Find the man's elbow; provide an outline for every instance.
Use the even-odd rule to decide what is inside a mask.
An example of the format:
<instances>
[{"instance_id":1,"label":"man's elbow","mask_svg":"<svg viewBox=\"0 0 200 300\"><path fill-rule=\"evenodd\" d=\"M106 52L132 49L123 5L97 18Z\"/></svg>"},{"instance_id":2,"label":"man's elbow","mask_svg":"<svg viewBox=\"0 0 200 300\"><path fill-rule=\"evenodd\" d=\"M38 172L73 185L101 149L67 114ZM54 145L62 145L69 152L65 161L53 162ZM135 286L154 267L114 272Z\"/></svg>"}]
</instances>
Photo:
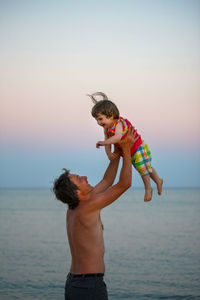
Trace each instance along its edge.
<instances>
[{"instance_id":1,"label":"man's elbow","mask_svg":"<svg viewBox=\"0 0 200 300\"><path fill-rule=\"evenodd\" d=\"M121 188L125 191L129 189L131 187L132 183L131 181L127 181L123 183L121 183Z\"/></svg>"},{"instance_id":2,"label":"man's elbow","mask_svg":"<svg viewBox=\"0 0 200 300\"><path fill-rule=\"evenodd\" d=\"M125 183L127 188L127 189L131 187L132 183L132 176L131 176L127 178L126 179Z\"/></svg>"},{"instance_id":3,"label":"man's elbow","mask_svg":"<svg viewBox=\"0 0 200 300\"><path fill-rule=\"evenodd\" d=\"M129 189L131 187L132 183L131 181L127 183L127 189Z\"/></svg>"},{"instance_id":4,"label":"man's elbow","mask_svg":"<svg viewBox=\"0 0 200 300\"><path fill-rule=\"evenodd\" d=\"M114 180L110 180L108 184L110 186L112 186L114 184Z\"/></svg>"}]
</instances>

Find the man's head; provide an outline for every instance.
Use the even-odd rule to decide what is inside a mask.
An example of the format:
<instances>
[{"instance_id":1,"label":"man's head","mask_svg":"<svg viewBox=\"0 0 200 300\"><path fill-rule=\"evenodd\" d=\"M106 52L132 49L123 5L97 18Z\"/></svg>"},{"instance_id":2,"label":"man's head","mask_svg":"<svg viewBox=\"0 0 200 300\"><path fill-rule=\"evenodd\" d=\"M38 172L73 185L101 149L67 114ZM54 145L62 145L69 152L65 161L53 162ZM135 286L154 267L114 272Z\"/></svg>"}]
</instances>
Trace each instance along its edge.
<instances>
[{"instance_id":1,"label":"man's head","mask_svg":"<svg viewBox=\"0 0 200 300\"><path fill-rule=\"evenodd\" d=\"M68 204L69 209L74 209L78 206L80 201L84 201L88 199L89 194L93 188L92 187L88 182L86 176L80 176L76 174L70 174L68 170L64 169L65 172L62 174L54 182L53 192L55 193L57 199L63 202L64 203Z\"/></svg>"},{"instance_id":2,"label":"man's head","mask_svg":"<svg viewBox=\"0 0 200 300\"><path fill-rule=\"evenodd\" d=\"M61 174L59 178L57 178L54 182L53 191L57 199L64 203L68 204L69 209L75 209L78 205L80 200L79 199L77 193L78 188L76 184L70 179L70 175L68 170L64 169L64 173Z\"/></svg>"}]
</instances>

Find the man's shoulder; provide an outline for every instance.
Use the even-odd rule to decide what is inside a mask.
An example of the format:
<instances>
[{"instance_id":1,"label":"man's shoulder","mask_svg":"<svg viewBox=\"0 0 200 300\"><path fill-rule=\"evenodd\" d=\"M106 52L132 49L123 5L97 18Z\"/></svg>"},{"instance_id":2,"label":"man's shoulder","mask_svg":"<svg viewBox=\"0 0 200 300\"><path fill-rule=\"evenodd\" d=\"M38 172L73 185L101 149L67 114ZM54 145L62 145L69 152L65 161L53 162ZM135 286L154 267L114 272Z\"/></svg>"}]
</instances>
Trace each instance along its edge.
<instances>
[{"instance_id":1,"label":"man's shoulder","mask_svg":"<svg viewBox=\"0 0 200 300\"><path fill-rule=\"evenodd\" d=\"M97 196L97 193L95 193L91 195L87 200L82 203L79 203L78 207L76 207L72 213L73 214L77 216L78 217L86 216L88 214L94 213L93 214L100 212L99 211L98 209L92 210L94 209L92 209L94 205L93 205Z\"/></svg>"}]
</instances>

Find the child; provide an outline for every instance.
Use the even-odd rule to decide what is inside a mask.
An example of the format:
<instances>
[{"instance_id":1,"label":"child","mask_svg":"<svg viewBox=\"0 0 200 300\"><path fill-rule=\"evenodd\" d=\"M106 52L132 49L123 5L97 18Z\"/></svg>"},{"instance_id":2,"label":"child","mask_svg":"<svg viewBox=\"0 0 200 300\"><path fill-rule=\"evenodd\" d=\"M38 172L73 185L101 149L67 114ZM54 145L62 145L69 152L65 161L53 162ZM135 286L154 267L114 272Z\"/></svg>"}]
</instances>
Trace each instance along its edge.
<instances>
[{"instance_id":1,"label":"child","mask_svg":"<svg viewBox=\"0 0 200 300\"><path fill-rule=\"evenodd\" d=\"M116 152L111 152L111 144L115 144L119 150L121 156L120 146L118 143L121 139L125 138L129 128L132 124L126 119L119 116L119 112L117 106L112 102L108 98L103 92L98 92L87 96L90 96L94 104L95 104L92 109L92 115L96 120L98 124L104 128L105 140L97 142L96 147L105 146L106 153L109 159L112 160L117 156ZM150 181L150 177L157 185L158 194L161 195L162 189L163 179L160 178L156 172L156 171L151 165L151 155L150 151L148 147L137 133L136 137L139 136L138 140L136 141L131 150L131 155L132 163L136 169L140 174L144 183L145 188L145 192L144 201L146 202L152 200L152 189ZM99 96L103 97L103 100L97 101L95 96Z\"/></svg>"}]
</instances>

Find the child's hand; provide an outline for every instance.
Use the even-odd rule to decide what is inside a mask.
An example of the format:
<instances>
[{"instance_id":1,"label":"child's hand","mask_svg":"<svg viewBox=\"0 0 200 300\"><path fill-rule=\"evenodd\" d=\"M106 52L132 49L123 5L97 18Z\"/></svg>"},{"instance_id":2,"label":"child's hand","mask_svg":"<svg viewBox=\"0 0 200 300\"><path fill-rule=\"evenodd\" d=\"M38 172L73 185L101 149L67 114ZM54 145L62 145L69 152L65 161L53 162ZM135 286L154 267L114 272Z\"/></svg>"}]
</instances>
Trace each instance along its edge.
<instances>
[{"instance_id":1,"label":"child's hand","mask_svg":"<svg viewBox=\"0 0 200 300\"><path fill-rule=\"evenodd\" d=\"M104 141L100 141L96 143L96 148L99 148L101 146L105 146L105 145Z\"/></svg>"}]
</instances>

